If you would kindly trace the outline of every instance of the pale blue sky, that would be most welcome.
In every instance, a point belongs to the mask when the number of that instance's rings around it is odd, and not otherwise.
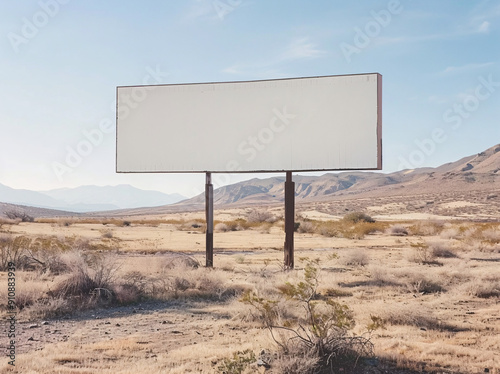
[[[192,196],[204,189],[204,175],[124,175],[115,173],[114,103],[116,86],[150,83],[180,83],[245,80],[377,72],[383,75],[383,172],[390,172],[409,167],[434,166],[479,152],[500,142],[500,1],[372,1],[354,2],[323,0],[172,0],[166,1],[24,0],[0,2],[0,182],[12,187],[40,190],[89,184],[104,185],[126,183],[142,188]],[[98,128],[102,136],[95,136],[93,147],[78,158],[67,158],[85,138],[84,131],[95,133]],[[216,184],[237,182],[252,176],[247,174],[219,178]],[[112,132],[102,132],[110,123],[114,123]]]

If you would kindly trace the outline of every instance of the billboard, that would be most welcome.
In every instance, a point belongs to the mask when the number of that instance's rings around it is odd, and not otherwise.
[[[117,151],[116,172],[164,173],[205,172],[217,173],[355,170],[382,169],[381,134],[381,75],[377,73],[252,81],[117,87]]]

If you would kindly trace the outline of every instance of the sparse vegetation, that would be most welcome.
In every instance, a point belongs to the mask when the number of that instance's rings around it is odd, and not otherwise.
[[[224,358],[223,361],[217,368],[220,373],[227,374],[240,374],[244,372],[244,370],[248,368],[250,364],[255,363],[256,359],[254,352],[250,350],[246,350],[244,351],[239,351],[233,353],[232,357],[228,358]]]
[[[12,220],[19,220],[22,222],[33,222],[35,218],[27,213],[26,211],[22,210],[13,210],[15,209],[4,212],[6,216],[6,217]]]
[[[297,357],[310,357],[315,359],[310,362],[315,365],[307,368],[301,367],[302,372],[312,372],[321,368],[337,368],[350,360],[354,366],[358,358],[363,355],[368,356],[372,354],[372,344],[369,339],[349,333],[355,324],[352,312],[347,305],[339,303],[329,298],[319,302],[317,290],[319,283],[319,269],[316,263],[308,262],[304,270],[304,279],[296,284],[288,282],[278,287],[281,294],[292,304],[299,304],[306,313],[296,319],[285,318],[277,307],[279,301],[258,296],[255,292],[248,291],[242,296],[241,301],[254,307],[258,312],[262,323],[267,327],[278,346],[283,356],[291,355],[292,359]]]
[[[369,258],[364,249],[359,248],[355,248],[355,249],[350,250],[348,254],[343,258],[343,264],[347,265],[364,266],[368,265],[369,261]]]
[[[408,235],[408,231],[406,227],[402,225],[398,224],[397,224],[389,227],[388,232],[390,235],[395,236],[406,236]]]
[[[300,233],[314,233],[316,229],[314,224],[312,222],[308,221],[302,221],[297,223],[299,223],[299,225],[297,231]]]
[[[344,216],[342,220],[346,222],[353,223],[365,222],[368,223],[374,223],[375,221],[373,218],[365,213],[361,212],[353,212]]]
[[[335,237],[353,239],[361,239],[370,234],[377,232],[384,232],[387,226],[387,223],[377,222],[368,222],[363,220],[359,220],[354,223],[352,220],[341,220],[339,221],[326,221],[318,222],[317,227],[317,232],[321,235],[328,237]]]
[[[270,212],[266,210],[258,210],[254,209],[249,212],[247,216],[247,221],[250,223],[262,223],[266,222],[269,223],[273,223],[277,221],[277,217],[273,214]]]
[[[498,342],[495,305],[500,297],[500,277],[496,274],[499,224],[495,222],[372,222],[299,218],[298,232],[309,233],[296,236],[296,270],[283,272],[281,223],[253,222],[241,218],[242,210],[215,223],[218,228],[215,269],[203,267],[204,222],[199,215],[176,215],[171,219],[58,218],[50,222],[9,220],[0,238],[0,259],[15,257],[18,265],[16,303],[19,320],[40,326],[20,329],[21,339],[34,338],[19,355],[20,371],[47,373],[62,371],[70,365],[76,370],[120,372],[123,360],[137,363],[140,372],[251,372],[264,371],[264,366],[276,373],[309,373],[349,371],[355,363],[363,371],[368,362],[380,362],[379,371],[389,361],[398,362],[401,367],[437,372],[447,365],[450,372],[495,372],[495,347]],[[50,331],[61,330],[68,340],[65,344],[57,333],[45,334],[41,323],[47,319]],[[330,358],[317,352],[331,352],[328,338],[337,339],[336,351]],[[377,358],[355,359],[372,348]],[[255,308],[236,301],[250,296]],[[407,236],[399,237],[397,226],[407,228]],[[72,316],[83,314],[86,326]],[[38,357],[36,369],[27,355]],[[113,231],[112,239],[101,236],[108,230]],[[43,339],[59,339],[56,347]],[[6,314],[6,302],[0,304],[0,313]],[[366,338],[375,345],[357,345]],[[1,300],[6,300],[5,290],[0,289]],[[43,347],[45,354],[40,356],[35,350]],[[100,332],[89,337],[85,334],[92,331]],[[246,251],[261,246],[250,255]],[[332,236],[321,235],[321,228]],[[276,342],[268,338],[271,330]],[[418,365],[425,359],[425,368]],[[73,324],[77,330],[68,330]],[[152,360],[156,354],[161,360]]]

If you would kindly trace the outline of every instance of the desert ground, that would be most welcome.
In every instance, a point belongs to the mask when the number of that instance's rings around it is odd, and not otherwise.
[[[204,212],[181,212],[152,216],[72,218],[38,218],[33,222],[0,221],[2,256],[19,248],[16,276],[16,367],[9,366],[7,356],[1,362],[0,373],[248,373],[252,372],[283,373],[331,372],[338,373],[500,373],[500,224],[493,215],[477,222],[467,217],[467,208],[475,210],[474,204],[447,201],[445,209],[460,208],[464,213],[462,217],[398,211],[398,202],[363,208],[376,222],[349,221],[323,203],[298,207],[295,240],[295,270],[283,269],[283,210],[279,207],[257,209],[241,208],[215,210],[214,269],[205,268]],[[321,371],[311,354],[297,348],[286,353],[279,344],[289,340],[283,329],[270,329],[259,309],[263,302],[270,301],[278,323],[298,332],[308,322],[304,305],[291,296],[285,285],[300,285],[314,269],[314,304],[346,305],[355,324],[345,328],[346,336],[362,338],[372,348],[352,360],[332,365],[330,371]],[[7,272],[2,271],[1,310],[5,320],[7,313]],[[6,350],[8,325],[4,323],[1,346]],[[89,291],[82,286],[82,279],[94,282]],[[248,302],[250,294],[261,299],[261,304]]]

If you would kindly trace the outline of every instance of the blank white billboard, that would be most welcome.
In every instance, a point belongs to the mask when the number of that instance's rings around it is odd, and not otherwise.
[[[117,87],[117,172],[265,172],[298,171],[361,170],[381,169],[381,74],[367,74],[234,82]]]

